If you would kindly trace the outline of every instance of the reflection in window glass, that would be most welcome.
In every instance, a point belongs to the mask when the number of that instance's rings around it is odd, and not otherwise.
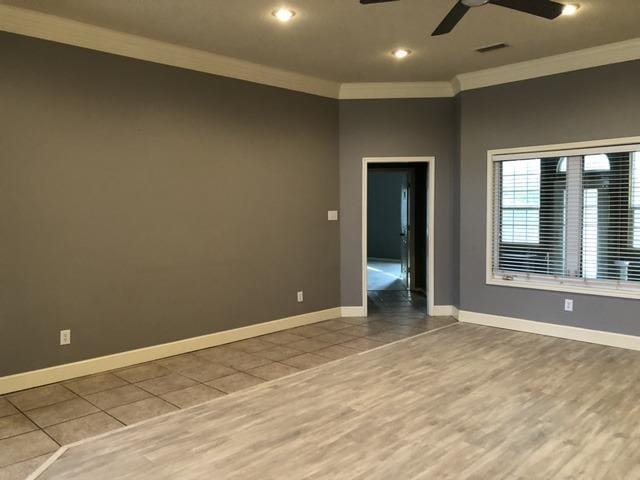
[[[633,232],[632,236],[633,240],[632,243],[634,248],[640,248],[640,152],[634,152],[632,155],[632,176],[631,203],[633,214]]]
[[[584,189],[583,224],[583,277],[587,279],[593,279],[597,278],[598,268],[598,189],[590,189]]]
[[[501,186],[501,202],[502,207],[501,224],[501,238],[504,243],[539,243],[540,175],[540,159],[528,159],[524,160],[506,161],[502,163]]]
[[[595,155],[586,155],[584,158],[584,171],[609,171],[611,167],[610,166],[610,162],[608,156],[605,154],[599,154]],[[559,160],[557,172],[566,173],[567,169],[567,158],[564,157]]]

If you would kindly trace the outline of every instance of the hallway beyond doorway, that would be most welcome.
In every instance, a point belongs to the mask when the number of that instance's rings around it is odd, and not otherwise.
[[[367,263],[368,277],[368,290],[379,291],[407,291],[407,286],[403,280],[403,275],[400,260],[382,259],[376,259],[370,258]]]
[[[412,319],[412,321],[425,318],[429,318],[427,312],[427,298],[423,293],[419,292],[404,290],[403,291],[383,290],[375,291],[373,290],[368,292],[368,314],[370,318],[383,317],[381,318],[391,317],[400,322]]]
[[[422,292],[426,297],[426,315],[432,314],[434,298],[434,269],[433,256],[434,244],[433,233],[435,205],[435,157],[364,157],[363,161],[362,178],[362,291],[364,314],[368,313],[370,292],[400,293],[408,297],[414,292]],[[392,265],[371,265],[370,261],[392,259]],[[394,259],[399,259],[401,278],[396,281],[397,269]],[[399,173],[402,181],[399,183],[391,180],[394,173]],[[373,284],[368,281],[371,274],[377,277]]]

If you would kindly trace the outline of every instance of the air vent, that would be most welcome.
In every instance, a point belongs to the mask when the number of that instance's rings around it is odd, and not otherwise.
[[[477,52],[484,53],[506,48],[510,46],[505,43],[495,43],[497,44],[493,44],[481,47],[476,49]]]

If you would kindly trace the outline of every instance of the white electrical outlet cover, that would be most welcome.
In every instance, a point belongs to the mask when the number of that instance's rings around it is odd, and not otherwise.
[[[565,299],[565,311],[570,312],[574,311],[573,310],[573,300],[571,299]]]
[[[297,301],[299,302],[303,302],[303,293],[304,292],[300,291],[298,292],[297,293]]]
[[[60,333],[60,345],[69,345],[71,342],[71,334],[70,330],[61,330]]]
[[[337,221],[338,219],[338,211],[336,210],[332,210],[328,211],[328,220],[331,221]]]

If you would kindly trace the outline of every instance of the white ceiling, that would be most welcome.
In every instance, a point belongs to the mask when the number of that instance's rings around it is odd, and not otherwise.
[[[198,49],[337,82],[407,82],[448,80],[459,74],[577,50],[638,37],[640,32],[640,0],[576,0],[582,7],[575,17],[563,17],[550,21],[491,5],[471,10],[451,34],[430,38],[430,34],[456,0],[403,0],[386,4],[363,6],[356,0],[29,0],[0,0],[0,3],[21,7],[182,46]],[[276,22],[269,12],[280,6],[288,6],[297,12],[295,19],[287,25]],[[415,53],[401,63],[390,56],[389,51],[398,46],[408,47]],[[485,54],[475,53],[474,48],[505,41],[511,48]]]

